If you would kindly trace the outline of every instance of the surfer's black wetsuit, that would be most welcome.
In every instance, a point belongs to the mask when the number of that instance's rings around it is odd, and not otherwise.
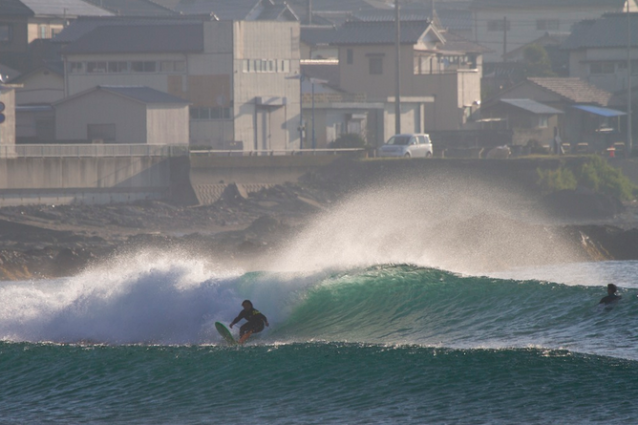
[[[255,308],[251,308],[250,310],[242,310],[238,316],[231,322],[231,326],[243,319],[247,320],[247,323],[246,323],[240,327],[240,337],[249,332],[256,333],[260,332],[264,329],[264,325],[267,321],[267,318]]]
[[[618,295],[614,294],[611,294],[605,297],[600,300],[599,304],[603,304],[608,305],[620,300],[622,297]]]

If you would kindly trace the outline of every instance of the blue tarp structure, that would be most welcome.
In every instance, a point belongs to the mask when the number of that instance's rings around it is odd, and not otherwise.
[[[573,108],[579,109],[590,113],[604,117],[614,117],[623,116],[627,114],[624,112],[612,109],[594,106],[586,105],[573,105]]]

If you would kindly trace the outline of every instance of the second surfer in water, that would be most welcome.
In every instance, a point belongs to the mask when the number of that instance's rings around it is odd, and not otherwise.
[[[242,345],[252,334],[260,332],[264,329],[264,325],[269,326],[268,320],[263,314],[253,307],[252,301],[246,300],[242,302],[243,309],[239,314],[230,324],[231,330],[234,325],[242,319],[244,319],[248,322],[240,327],[240,338],[238,342]]]
[[[612,304],[620,300],[622,297],[617,294],[617,286],[611,283],[607,285],[607,289],[608,295],[600,300],[599,304],[608,305]]]

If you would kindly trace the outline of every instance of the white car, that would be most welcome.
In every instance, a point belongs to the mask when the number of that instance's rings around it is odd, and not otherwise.
[[[385,144],[378,148],[378,157],[423,157],[427,158],[432,156],[433,152],[432,144],[428,134],[398,134],[391,137]]]

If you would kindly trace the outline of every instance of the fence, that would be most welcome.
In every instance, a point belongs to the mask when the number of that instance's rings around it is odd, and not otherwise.
[[[159,145],[137,144],[48,144],[44,145],[28,144],[26,145],[0,145],[0,158],[29,157],[145,157],[150,157],[154,156],[165,157],[189,156],[189,149],[187,145]]]
[[[43,145],[29,144],[27,145],[0,145],[0,158],[30,157],[35,158],[56,157],[176,157],[194,155],[219,156],[277,156],[342,154],[362,152],[365,150],[360,148],[340,149],[308,149],[286,150],[255,150],[251,151],[206,149],[202,150],[191,150],[185,145],[163,145],[129,144],[49,144]]]
[[[343,148],[341,149],[307,149],[285,150],[254,150],[250,151],[234,150],[221,150],[209,149],[191,150],[189,154],[199,156],[284,156],[307,155],[332,155],[354,153],[362,153],[366,150],[362,148]]]

